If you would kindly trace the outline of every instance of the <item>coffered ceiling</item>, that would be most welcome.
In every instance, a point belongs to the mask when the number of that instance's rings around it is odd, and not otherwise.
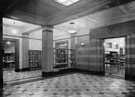
[[[41,25],[47,25],[45,24],[51,25],[55,25],[71,20],[77,19],[87,15],[89,15],[108,9],[112,8],[113,7],[121,5],[135,0],[81,0],[78,2],[69,6],[65,6],[56,2],[53,0],[0,0],[0,12],[3,12],[5,17],[7,17],[11,18],[28,22]],[[96,16],[90,16],[92,18],[86,17],[86,18],[90,19],[90,21],[94,22],[96,19],[92,19],[94,17]],[[99,14],[99,18],[100,17],[103,17],[101,13],[101,16]],[[122,14],[120,13],[119,12],[115,14]],[[97,17],[96,15],[97,19],[98,20],[98,16]],[[123,9],[122,7],[121,9]]]

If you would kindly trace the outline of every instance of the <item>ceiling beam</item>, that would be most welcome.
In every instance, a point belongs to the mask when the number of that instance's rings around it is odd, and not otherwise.
[[[4,17],[11,18],[11,19],[20,20],[21,21],[30,23],[38,25],[46,25],[46,21],[47,22],[45,18],[35,15],[22,11],[21,10],[14,9],[12,10],[8,11],[10,12],[6,12]]]
[[[30,34],[36,32],[34,31],[38,31],[42,29],[43,28],[39,27],[38,28],[30,30],[30,31],[23,32],[25,35],[25,33]]]

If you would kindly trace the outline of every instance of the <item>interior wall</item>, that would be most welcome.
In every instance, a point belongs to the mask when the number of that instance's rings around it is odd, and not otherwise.
[[[79,36],[75,38],[77,38],[76,45],[76,63],[75,67],[79,69],[86,69],[87,67],[88,71],[90,69],[89,66],[90,68],[89,61],[89,55],[90,57],[89,48],[89,42],[90,36],[88,35],[90,30],[89,28],[79,28],[77,31],[77,36]],[[84,46],[81,45],[81,43],[84,43]]]
[[[4,42],[4,53],[15,53],[15,42],[9,42],[12,44],[6,44],[8,43]]]
[[[76,66],[75,67],[77,68],[84,69],[88,68],[89,70],[89,54],[90,56],[89,49],[89,36],[84,36],[86,37],[78,37],[77,39],[76,52]],[[81,46],[81,42],[82,43],[86,44],[83,46]]]
[[[130,22],[126,22],[113,25],[109,26],[103,27],[92,29],[89,30],[89,33],[87,29],[87,32],[91,35],[80,37],[78,37],[77,42],[77,47],[76,51],[77,55],[76,63],[77,61],[76,68],[77,68],[93,71],[97,72],[98,71],[102,71],[104,70],[103,65],[103,64],[99,62],[103,62],[103,55],[102,57],[103,49],[103,40],[101,39],[109,38],[120,37],[124,36],[131,35],[135,33],[134,30],[135,32],[135,21],[128,21]],[[133,69],[132,67],[134,66],[130,64],[129,65],[128,71],[132,68],[132,72],[131,71],[129,75],[134,74],[135,74],[135,72],[133,72],[134,71],[135,71],[134,67]],[[83,42],[85,45],[86,46],[82,47],[79,45]],[[134,53],[133,50],[130,50],[130,53]],[[134,39],[131,39],[131,41],[134,41]],[[133,60],[135,60],[133,56],[132,59]],[[134,61],[131,63],[134,64]],[[133,47],[130,49],[133,49],[134,45]],[[84,33],[86,33],[85,31]]]
[[[35,31],[29,34],[29,39],[30,37],[29,42],[29,50],[42,50],[42,29],[41,29],[37,31]]]
[[[68,49],[72,48],[71,47],[70,38],[71,36],[69,35],[71,34],[65,31],[54,29],[53,32],[53,40],[54,40],[53,44],[53,48],[55,48],[55,42],[68,41]]]
[[[30,37],[29,42],[29,50],[42,50],[42,29],[41,29],[37,31],[35,31],[29,34],[29,39]],[[69,33],[64,31],[58,30],[54,28],[53,33],[53,40],[54,40],[53,44],[53,48],[55,48],[55,42],[68,41],[68,46],[70,49],[70,41],[69,37],[70,39],[70,34]]]
[[[23,36],[22,35],[21,32],[23,31],[20,29],[18,29],[18,33],[16,34],[12,34],[12,32],[11,32],[13,28],[12,27],[4,26],[3,24],[3,35],[4,33],[3,38],[5,38],[18,39],[19,41],[19,64],[20,66],[19,67],[21,70],[23,61],[22,56],[23,56],[22,53],[22,38],[18,38]]]

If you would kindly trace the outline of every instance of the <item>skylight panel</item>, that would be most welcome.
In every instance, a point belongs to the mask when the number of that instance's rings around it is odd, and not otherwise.
[[[53,0],[65,6],[69,6],[79,1],[80,0]]]

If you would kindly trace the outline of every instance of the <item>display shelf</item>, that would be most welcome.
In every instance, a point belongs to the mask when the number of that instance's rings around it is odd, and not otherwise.
[[[55,58],[54,63],[54,69],[58,68],[56,69],[58,69],[70,67],[74,65],[75,63],[75,50],[67,49],[54,49],[54,60]]]
[[[4,68],[14,68],[15,64],[15,53],[4,53],[3,60],[3,64],[4,62],[3,67]]]
[[[29,50],[29,60],[30,68],[41,68],[42,64],[42,58],[41,51],[39,50]]]

